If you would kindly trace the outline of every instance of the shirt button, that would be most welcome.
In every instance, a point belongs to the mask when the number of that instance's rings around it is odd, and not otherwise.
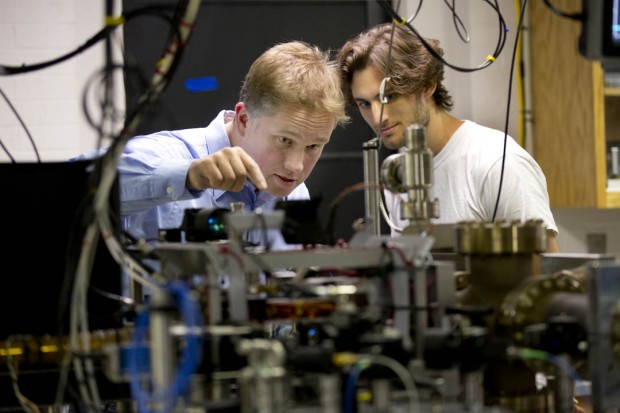
[[[166,188],[166,192],[169,194],[171,194],[173,192],[173,188],[169,186]]]

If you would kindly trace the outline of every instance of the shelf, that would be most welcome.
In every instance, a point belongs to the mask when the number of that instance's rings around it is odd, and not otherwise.
[[[607,96],[616,97],[620,97],[620,87],[614,87],[606,86],[604,89],[604,95]]]
[[[607,191],[606,194],[606,207],[609,208],[620,208],[620,191]]]

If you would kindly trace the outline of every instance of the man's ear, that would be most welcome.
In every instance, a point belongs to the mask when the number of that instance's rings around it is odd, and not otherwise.
[[[235,107],[235,114],[236,112],[235,122],[234,126],[239,136],[244,136],[248,132],[249,126],[249,115],[244,103],[242,102],[238,102]]]
[[[433,99],[432,98],[437,86],[436,83],[434,83],[426,89],[423,94],[425,100]]]

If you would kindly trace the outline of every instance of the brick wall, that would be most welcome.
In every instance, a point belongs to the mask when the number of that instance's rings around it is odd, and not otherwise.
[[[55,66],[23,74],[0,77],[0,87],[22,118],[35,143],[42,161],[63,160],[93,146],[97,135],[87,124],[81,106],[81,94],[88,78],[103,62],[103,46],[99,44],[73,58]],[[82,44],[102,27],[104,6],[102,2],[71,0],[1,0],[0,5],[0,64],[10,66],[28,65],[47,61],[66,54]],[[0,99],[0,141],[16,161],[36,161],[36,154],[26,132],[4,99]],[[0,161],[4,162],[9,160],[7,153],[0,148]]]

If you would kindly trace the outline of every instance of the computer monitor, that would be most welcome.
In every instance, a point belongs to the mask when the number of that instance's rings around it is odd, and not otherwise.
[[[0,340],[19,335],[37,336],[67,334],[74,267],[73,263],[78,259],[83,235],[84,212],[88,209],[92,196],[90,180],[93,169],[93,161],[30,163],[0,163],[0,186],[4,192],[0,204],[1,234],[3,240],[0,258],[2,266],[0,281],[3,293],[0,302]],[[120,306],[119,301],[113,298],[121,295],[121,269],[109,252],[104,242],[100,239],[96,251],[96,257],[91,276],[88,297],[89,326],[91,330],[111,328],[118,326]],[[110,197],[111,211],[119,216],[118,183],[117,179]]]
[[[620,72],[620,0],[583,0],[582,5],[582,27],[579,48],[580,52],[584,57],[595,60],[600,60],[604,68],[607,72]]]

